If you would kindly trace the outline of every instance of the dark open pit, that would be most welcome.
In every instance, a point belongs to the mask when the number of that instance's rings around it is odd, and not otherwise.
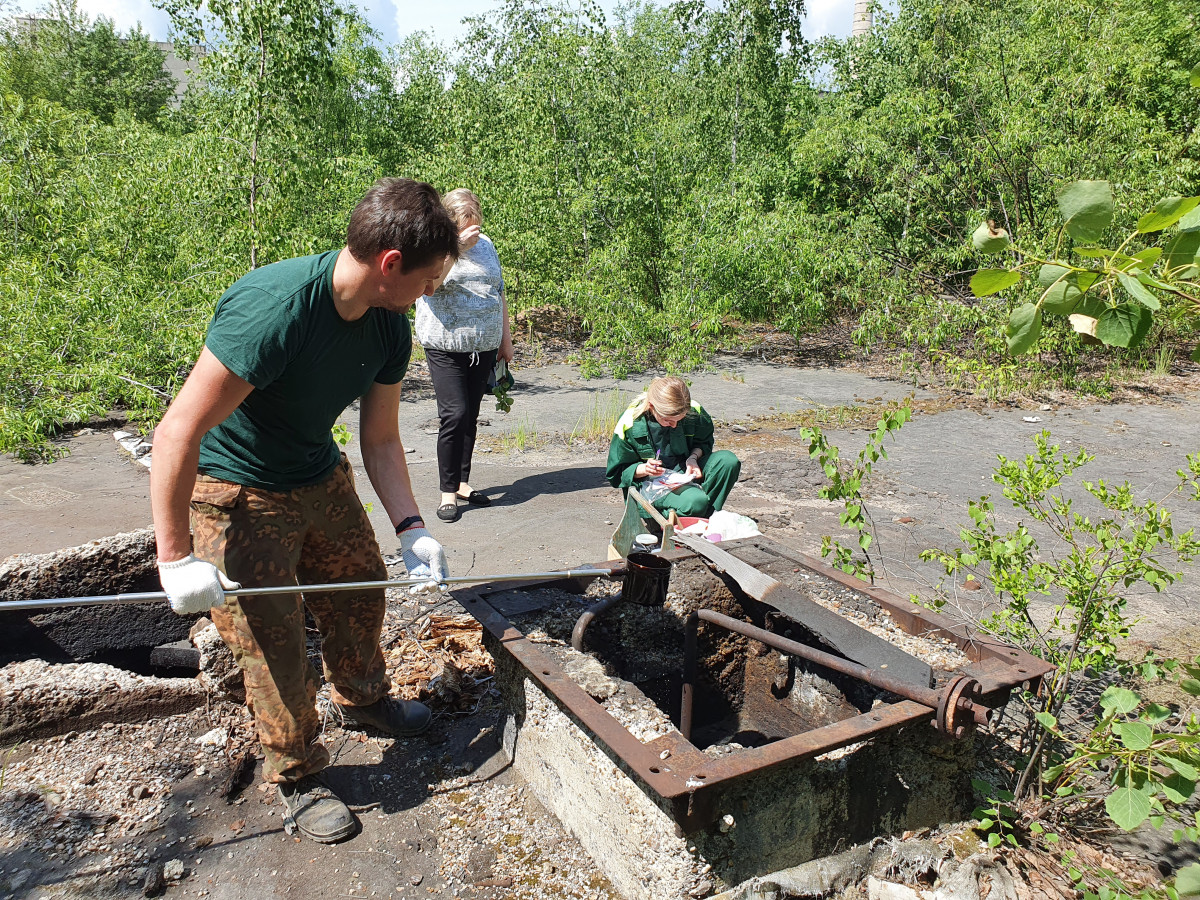
[[[856,679],[780,653],[763,643],[706,623],[698,628],[698,679],[695,686],[691,743],[700,751],[716,746],[756,747],[866,713],[888,693]],[[679,727],[685,666],[685,623],[689,612],[699,608],[710,609],[785,637],[794,637],[827,650],[831,648],[769,606],[731,590],[694,555],[676,561],[670,602],[658,607],[623,604],[610,615],[597,618],[586,634],[585,647],[616,677],[634,684]],[[520,616],[513,623],[523,625]]]
[[[871,589],[809,559],[759,538],[721,545],[734,556],[721,572],[692,552],[676,550],[667,599],[662,606],[610,601],[619,588],[598,583],[589,590],[591,609],[554,587],[519,591],[497,587],[461,597],[484,626],[510,716],[506,741],[517,768],[538,795],[576,833],[608,877],[628,896],[645,898],[692,896],[821,856],[870,838],[961,819],[970,813],[974,722],[1021,685],[1034,687],[1046,668],[1020,651],[982,639],[884,592]],[[688,619],[695,628],[694,676],[688,677]],[[812,649],[835,653],[816,662],[795,655]],[[691,721],[684,693],[691,681]]]
[[[160,675],[195,674],[194,656],[154,654],[154,648],[187,639],[194,617],[179,617],[164,602],[111,606],[71,607],[42,611],[0,612],[0,664],[40,658],[49,662],[87,662],[104,663],[138,673]],[[11,556],[0,564],[0,602],[67,597],[71,598],[162,590],[157,577],[153,531],[147,529],[113,536],[55,553]]]

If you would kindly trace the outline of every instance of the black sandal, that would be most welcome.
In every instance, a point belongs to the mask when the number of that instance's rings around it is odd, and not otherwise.
[[[473,490],[465,497],[460,497],[473,505],[486,506],[490,505],[492,501],[490,497],[478,491]]]
[[[437,511],[437,515],[440,520],[447,522],[455,522],[461,517],[457,503],[447,503],[438,507]]]

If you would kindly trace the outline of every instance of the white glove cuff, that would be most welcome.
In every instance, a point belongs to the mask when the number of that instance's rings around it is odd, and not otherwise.
[[[194,555],[190,554],[178,560],[166,562],[156,560],[157,566],[160,571],[181,568],[197,561]]]

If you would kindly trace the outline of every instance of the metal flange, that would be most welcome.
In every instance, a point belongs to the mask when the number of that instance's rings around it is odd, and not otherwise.
[[[982,693],[980,684],[973,677],[959,674],[941,691],[934,721],[935,727],[942,733],[954,738],[961,738],[977,724],[985,724],[990,719],[991,711],[974,703]]]

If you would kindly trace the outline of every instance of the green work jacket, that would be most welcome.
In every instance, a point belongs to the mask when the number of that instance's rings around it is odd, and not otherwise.
[[[635,481],[635,472],[638,465],[655,457],[657,451],[650,438],[647,420],[651,413],[646,412],[635,417],[632,405],[619,419],[611,440],[606,469],[606,479],[612,486],[625,490]],[[692,402],[692,408],[684,419],[670,431],[670,449],[680,459],[686,458],[696,447],[702,450],[701,464],[713,452],[714,428],[711,417],[698,403]]]

